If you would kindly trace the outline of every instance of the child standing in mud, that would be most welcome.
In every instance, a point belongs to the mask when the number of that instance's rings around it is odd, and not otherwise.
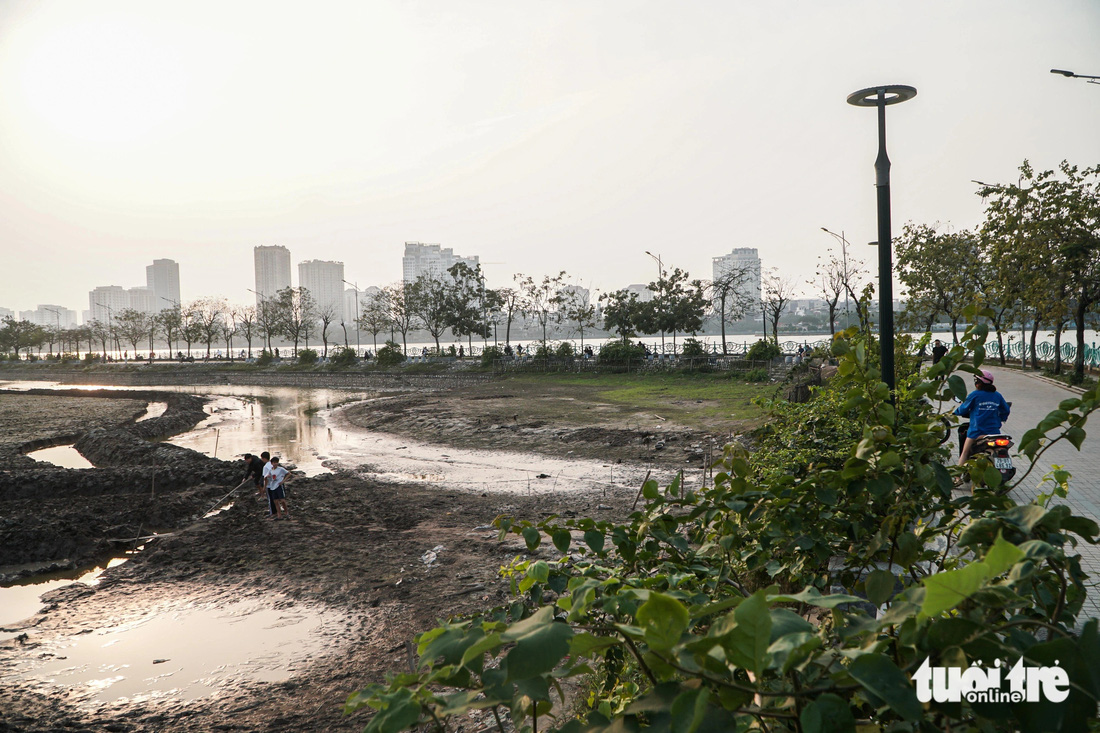
[[[285,519],[289,518],[285,494],[284,482],[289,472],[279,464],[280,459],[276,456],[270,459],[270,471],[268,475],[268,494],[275,513],[272,519]]]

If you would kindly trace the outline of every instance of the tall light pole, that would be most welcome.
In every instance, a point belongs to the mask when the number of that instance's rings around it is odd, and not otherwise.
[[[887,85],[859,90],[847,96],[847,102],[856,107],[876,107],[878,115],[878,154],[875,162],[877,199],[879,274],[879,312],[880,359],[883,379],[890,392],[892,401],[896,383],[894,360],[894,334],[892,292],[892,259],[890,191],[890,163],[886,148],[886,106],[906,101],[914,97],[917,92],[914,87],[903,85]]]
[[[1079,78],[1088,80],[1088,83],[1096,84],[1100,84],[1100,76],[1085,75],[1077,74],[1071,71],[1056,69],[1051,69],[1050,73],[1064,76],[1070,78]]]
[[[655,255],[647,250],[645,253],[656,261],[658,265],[659,271],[658,286],[664,278],[663,262],[659,255]],[[662,327],[661,332],[661,346],[662,358],[665,351],[664,331]]]
[[[354,288],[356,296],[355,301],[355,319],[356,341],[357,345],[356,356],[358,358],[360,351],[359,319],[359,290],[357,284],[343,280],[342,283],[350,285]]]
[[[842,261],[845,295],[845,330],[850,326],[849,298],[848,273],[846,251],[847,243],[843,229],[839,235],[831,231],[824,227],[820,229],[836,238],[840,241],[842,248]]]
[[[58,340],[59,350],[59,357],[61,349],[60,336],[60,313],[58,310],[44,306],[41,308],[55,314],[56,322],[56,332]],[[52,353],[52,344],[51,346],[51,355]]]

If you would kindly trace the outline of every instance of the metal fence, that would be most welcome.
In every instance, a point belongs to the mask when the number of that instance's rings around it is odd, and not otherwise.
[[[704,371],[748,372],[757,369],[767,371],[775,367],[776,363],[767,361],[747,360],[738,356],[714,356],[678,357],[654,355],[644,359],[629,359],[625,361],[611,361],[594,358],[545,358],[525,357],[496,359],[494,363],[494,374],[563,372],[576,373],[654,373],[689,370]]]

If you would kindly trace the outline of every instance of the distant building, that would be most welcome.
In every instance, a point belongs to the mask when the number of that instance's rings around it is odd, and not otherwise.
[[[640,302],[648,302],[653,300],[654,294],[645,284],[631,284],[624,289],[628,292],[636,294]]]
[[[433,273],[439,276],[448,277],[447,270],[459,262],[464,263],[473,270],[479,266],[479,257],[464,257],[455,255],[452,248],[443,248],[438,244],[427,244],[416,242],[405,242],[404,255],[402,261],[404,282],[413,283],[419,276]]]
[[[129,308],[147,314],[154,314],[165,308],[158,307],[158,302],[153,289],[148,287],[134,287],[128,289],[127,293],[129,300]],[[162,303],[167,308],[173,308],[173,305]]]
[[[23,311],[19,313],[19,319],[44,327],[64,329],[72,328],[77,326],[77,312],[59,305],[45,304],[39,305],[32,311]],[[0,318],[4,317],[0,313]]]
[[[712,274],[713,280],[718,280],[724,275],[735,270],[746,268],[748,276],[742,287],[738,288],[739,293],[749,299],[752,304],[760,304],[762,291],[761,282],[761,262],[756,248],[734,248],[730,254],[712,258]],[[749,313],[758,313],[758,308],[750,308]]]
[[[257,306],[264,299],[273,298],[279,290],[291,287],[291,259],[289,250],[285,246],[275,245],[271,246],[254,246],[255,287]]]
[[[0,308],[0,320],[3,320],[5,318],[15,318],[15,313],[13,310],[5,308]]]
[[[155,311],[173,308],[181,304],[180,291],[179,264],[170,259],[157,259],[150,265],[146,267],[146,287],[152,290],[153,294]]]
[[[299,287],[308,290],[320,312],[327,309],[332,317],[329,323],[338,323],[345,318],[345,310],[343,289],[344,271],[344,263],[335,261],[308,260],[298,264]]]
[[[91,320],[106,324],[113,323],[115,318],[122,311],[130,307],[130,296],[126,289],[119,286],[113,285],[111,286],[101,286],[97,287],[89,293],[89,309],[91,313]]]

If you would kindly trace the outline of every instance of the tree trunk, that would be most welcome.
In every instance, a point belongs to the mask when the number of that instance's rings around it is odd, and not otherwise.
[[[1060,375],[1061,373],[1062,360],[1061,353],[1061,347],[1062,325],[1060,322],[1056,327],[1054,336],[1055,338],[1054,375]]]
[[[1076,351],[1074,363],[1074,373],[1072,381],[1076,384],[1081,384],[1084,380],[1085,333],[1085,319],[1088,308],[1091,304],[1081,297],[1078,301],[1075,315],[1076,337]]]
[[[1036,348],[1037,332],[1040,326],[1040,322],[1037,316],[1033,323],[1030,340],[1030,345],[1032,369],[1038,370],[1039,366]]]

